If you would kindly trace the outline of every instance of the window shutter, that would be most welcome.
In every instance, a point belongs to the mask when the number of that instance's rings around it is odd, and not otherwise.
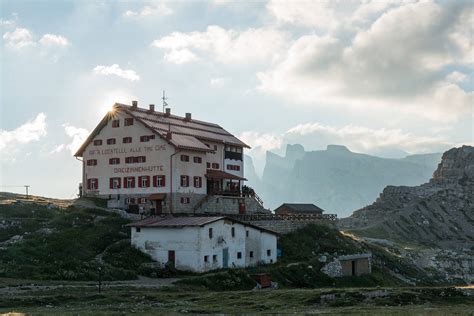
[[[155,176],[157,175],[153,176],[152,180],[153,178],[153,187],[157,187],[157,176]]]
[[[142,178],[144,177],[140,176],[138,178],[138,187],[142,187]]]
[[[110,178],[109,181],[109,188],[112,189],[113,189],[113,186],[114,178]]]
[[[131,187],[134,188],[135,188],[135,177],[132,177],[132,183]]]
[[[124,177],[123,180],[124,184],[124,188],[128,188],[127,177]]]

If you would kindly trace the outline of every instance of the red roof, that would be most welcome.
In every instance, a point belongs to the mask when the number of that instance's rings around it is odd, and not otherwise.
[[[208,152],[212,150],[203,143],[207,141],[233,145],[250,148],[249,146],[224,129],[219,125],[198,120],[193,119],[187,120],[186,118],[173,115],[167,115],[162,112],[152,111],[117,103],[113,106],[114,111],[107,114],[76,153],[75,156],[81,156],[86,147],[107,123],[111,119],[119,112],[125,113],[133,117],[166,141],[177,148],[182,149]],[[171,133],[171,139],[166,139],[166,135],[169,130]]]

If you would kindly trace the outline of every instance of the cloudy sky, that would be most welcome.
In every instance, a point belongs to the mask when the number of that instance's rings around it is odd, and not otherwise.
[[[0,0],[1,35],[0,190],[21,191],[16,185],[30,184],[33,194],[70,198],[74,196],[80,181],[81,164],[71,155],[115,101],[129,103],[136,98],[143,107],[150,103],[160,104],[161,93],[166,90],[173,113],[192,112],[194,117],[219,123],[254,147],[249,153],[261,171],[265,151],[282,152],[286,143],[302,143],[307,150],[324,149],[327,144],[344,144],[354,151],[396,157],[409,153],[439,152],[454,146],[473,143],[473,69],[474,59],[473,42],[474,8],[471,1],[277,1],[186,1],[174,2],[152,1],[82,1]]]

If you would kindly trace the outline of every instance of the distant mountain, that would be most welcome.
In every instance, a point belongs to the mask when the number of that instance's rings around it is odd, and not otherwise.
[[[350,215],[352,211],[367,205],[376,199],[382,189],[388,185],[417,185],[427,181],[441,158],[441,154],[431,154],[410,156],[400,159],[381,158],[364,154],[354,153],[345,147],[337,145],[329,145],[326,150],[306,152],[302,145],[287,145],[286,153],[283,157],[267,151],[265,168],[260,180],[252,170],[250,165],[246,165],[246,173],[249,179],[249,185],[253,186],[262,198],[267,208],[273,209],[285,202],[313,203],[324,209],[329,213],[337,213],[340,217]]]
[[[362,236],[387,239],[404,242],[416,243],[448,249],[469,249],[474,250],[474,201],[474,147],[464,146],[459,148],[454,148],[444,153],[441,162],[428,183],[413,187],[399,186],[389,186],[385,188],[376,202],[362,209],[355,211],[353,215],[340,221],[341,227],[353,231]]]

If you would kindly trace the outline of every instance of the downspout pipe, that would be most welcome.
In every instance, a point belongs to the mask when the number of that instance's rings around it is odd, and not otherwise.
[[[181,150],[177,150],[176,152],[170,155],[170,214],[174,213],[173,212],[173,156],[183,151]]]

